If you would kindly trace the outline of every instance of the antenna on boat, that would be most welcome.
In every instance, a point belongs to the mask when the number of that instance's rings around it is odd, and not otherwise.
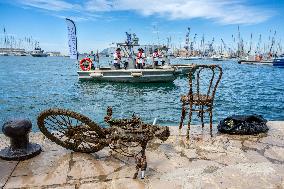
[[[76,30],[76,26],[73,20],[66,18],[67,27],[68,31],[68,41],[69,51],[70,59],[74,59],[78,60],[77,42]]]

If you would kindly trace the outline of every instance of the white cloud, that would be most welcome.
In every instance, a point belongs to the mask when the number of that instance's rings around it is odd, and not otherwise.
[[[133,11],[145,16],[158,15],[170,20],[187,19],[192,19],[197,18],[208,19],[221,24],[254,24],[263,22],[273,16],[272,11],[250,6],[246,5],[244,0],[158,0],[89,0],[81,4],[73,4],[63,0],[24,0],[20,2],[27,6],[53,11],[69,11],[78,12],[84,15],[86,14],[96,14],[113,11]]]
[[[76,22],[85,21],[87,21],[91,19],[83,16],[70,16],[55,14],[51,15],[59,18],[64,19],[68,18]]]
[[[108,11],[112,9],[113,7],[113,2],[108,0],[94,0],[90,1],[89,0],[86,4],[85,2],[85,9],[89,11],[96,11],[94,12],[101,11]]]
[[[75,10],[80,9],[80,5],[76,4],[69,3],[65,1],[61,0],[20,0],[22,1],[18,1],[22,4],[31,7],[33,7],[46,10],[55,11],[60,11]]]
[[[209,19],[222,24],[251,24],[263,22],[272,16],[272,12],[268,10],[264,10],[254,7],[248,6],[242,1],[230,0],[232,1],[224,0],[161,0],[157,1],[153,0],[112,0],[114,1],[106,0],[89,0],[84,6],[90,11],[94,11],[98,12],[103,11],[135,11],[143,15],[147,16],[154,15],[158,15],[166,18],[171,20],[200,18]]]

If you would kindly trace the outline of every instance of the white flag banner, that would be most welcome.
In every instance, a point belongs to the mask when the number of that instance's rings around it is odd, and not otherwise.
[[[66,18],[67,27],[68,31],[68,41],[69,51],[70,59],[78,59],[77,44],[76,27],[74,22],[70,19]]]

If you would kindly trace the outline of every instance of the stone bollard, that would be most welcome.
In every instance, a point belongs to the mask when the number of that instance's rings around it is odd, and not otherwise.
[[[18,120],[12,120],[7,122],[2,126],[2,130],[5,135],[10,138],[10,146],[5,148],[0,151],[0,158],[1,158],[5,160],[12,160],[19,161],[28,159],[33,157],[41,153],[41,148],[39,144],[29,143],[29,132],[31,131],[32,125],[31,121],[22,119]]]

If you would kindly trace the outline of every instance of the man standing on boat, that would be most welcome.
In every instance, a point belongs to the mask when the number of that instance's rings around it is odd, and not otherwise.
[[[139,47],[137,56],[136,61],[136,68],[139,69],[143,69],[143,67],[145,64],[145,54],[143,49],[141,47],[140,49]]]
[[[120,69],[121,55],[120,53],[121,49],[119,48],[117,48],[115,53],[113,54],[114,60],[115,61],[113,61],[115,69]]]
[[[153,63],[154,68],[158,66],[159,58],[160,54],[159,56],[158,49],[155,49],[152,55]]]
[[[165,64],[169,64],[167,53],[167,51],[168,51],[166,46],[163,46],[163,47],[160,52],[159,55],[160,59],[161,57],[161,63],[163,67]]]

